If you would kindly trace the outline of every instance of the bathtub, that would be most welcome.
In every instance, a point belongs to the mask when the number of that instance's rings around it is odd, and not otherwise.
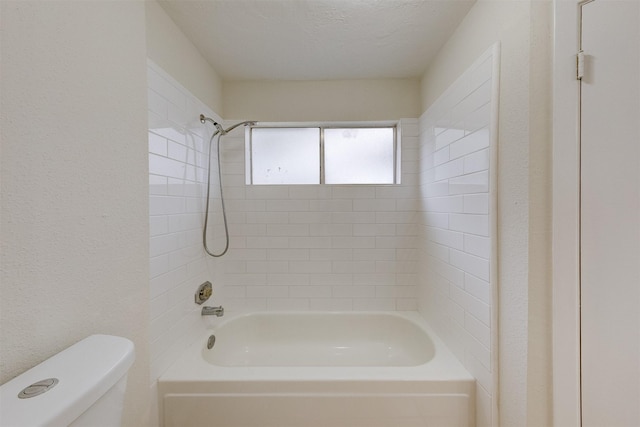
[[[379,427],[474,426],[475,422],[474,380],[416,312],[384,312],[368,313],[266,312],[249,314],[226,319],[196,342],[160,377],[158,386],[161,415],[164,427]],[[212,349],[206,347],[211,335],[216,336]]]

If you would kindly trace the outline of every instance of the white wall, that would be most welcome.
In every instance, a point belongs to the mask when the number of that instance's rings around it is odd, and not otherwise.
[[[148,338],[149,334],[147,181],[144,5],[140,2],[70,2],[2,1],[1,133],[2,137],[1,204],[2,220],[1,255],[2,271],[0,307],[0,335],[1,383],[8,380],[90,334],[103,333],[127,337],[135,343],[136,360],[130,372],[124,422],[128,426],[144,426],[148,419]]]
[[[420,311],[462,363],[476,379],[476,421],[478,426],[495,426],[494,402],[496,377],[496,292],[494,247],[496,239],[495,212],[496,141],[497,81],[495,74],[499,59],[499,49],[494,45],[471,65],[420,118],[420,193],[421,197],[420,222],[421,249],[419,255]]]
[[[223,179],[231,243],[229,252],[221,258],[211,260],[216,286],[221,287],[216,304],[223,303],[230,313],[248,310],[413,310],[417,309],[416,276],[417,237],[416,218],[417,160],[418,128],[416,119],[401,120],[402,148],[401,185],[311,185],[245,186],[245,155],[242,130],[222,138],[223,156]],[[224,247],[223,234],[218,217],[212,225],[210,244],[216,252]],[[212,208],[219,212],[219,204],[212,204]]]
[[[531,425],[551,425],[551,414],[549,300],[550,280],[549,206],[548,202],[550,106],[548,100],[551,87],[547,78],[550,66],[549,51],[551,14],[548,1],[479,0],[440,52],[422,79],[423,109],[427,109],[444,91],[484,50],[497,41],[501,42],[499,137],[498,148],[498,221],[500,225],[498,239],[499,262],[498,267],[499,299],[500,425],[522,425],[524,419]]]
[[[197,96],[203,102],[219,114],[223,114],[222,89],[222,81],[214,70],[155,0],[148,0],[144,2],[146,6],[146,28],[147,54],[155,63],[181,83],[189,91]]]
[[[420,79],[372,79],[366,80],[309,81],[264,81],[242,82],[228,81],[224,83],[223,100],[225,118],[238,118],[261,121],[333,121],[394,120],[410,117],[414,118],[420,116]]]

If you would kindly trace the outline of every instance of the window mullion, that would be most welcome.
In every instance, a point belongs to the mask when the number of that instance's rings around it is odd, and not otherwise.
[[[324,144],[324,128],[320,126],[320,169],[320,184],[325,184],[325,165]]]

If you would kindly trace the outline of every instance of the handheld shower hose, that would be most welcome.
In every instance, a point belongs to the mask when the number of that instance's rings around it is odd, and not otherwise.
[[[247,126],[253,126],[258,122],[252,121],[246,121],[238,123],[230,127],[225,130],[220,124],[209,118],[201,114],[199,119],[203,124],[209,121],[215,126],[216,131],[210,136],[208,158],[207,185],[203,234],[203,245],[207,254],[213,257],[221,257],[228,251],[230,242],[227,218],[223,192],[221,164],[220,148],[221,142],[221,136],[225,135],[237,127],[242,125]],[[217,151],[218,179],[220,195],[220,199],[222,214],[225,236],[225,246],[222,252],[216,253],[208,249],[207,240],[207,234],[210,196],[211,158],[211,152],[213,141],[217,135]]]

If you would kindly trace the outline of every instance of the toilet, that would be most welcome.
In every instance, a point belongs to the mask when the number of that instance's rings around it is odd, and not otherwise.
[[[135,358],[133,342],[125,338],[107,335],[91,335],[4,384],[0,388],[0,427],[116,427],[121,425],[127,374]]]

